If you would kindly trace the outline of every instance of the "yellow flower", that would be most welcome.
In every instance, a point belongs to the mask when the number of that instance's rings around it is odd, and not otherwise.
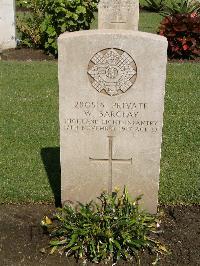
[[[114,190],[117,194],[120,190],[120,189],[117,185],[114,189]]]
[[[46,216],[45,216],[43,220],[41,222],[42,226],[47,226],[52,224],[52,220]]]

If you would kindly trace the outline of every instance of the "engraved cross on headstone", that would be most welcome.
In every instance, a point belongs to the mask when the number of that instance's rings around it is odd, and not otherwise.
[[[109,164],[109,173],[108,188],[108,192],[111,193],[112,193],[113,185],[113,162],[120,163],[127,163],[132,164],[132,158],[128,159],[114,159],[113,156],[113,136],[108,136],[109,144],[109,154],[108,158],[104,159],[89,158],[91,161],[102,162],[108,162]]]
[[[119,0],[118,2],[116,1],[114,5],[113,16],[111,22],[112,24],[125,23],[127,22],[126,17],[124,17],[121,10],[120,4]]]
[[[101,29],[115,29],[134,30],[138,30],[139,14],[139,0],[100,0],[98,11],[98,28]]]

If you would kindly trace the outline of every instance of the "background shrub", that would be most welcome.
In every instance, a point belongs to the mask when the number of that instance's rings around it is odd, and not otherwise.
[[[141,6],[145,9],[152,12],[158,12],[162,11],[165,5],[165,0],[145,0],[144,4]]]
[[[97,9],[97,4],[98,0],[33,0],[29,2],[29,6],[30,13],[28,14],[26,13],[18,15],[17,20],[17,27],[21,35],[21,44],[26,46],[44,49],[47,52],[52,54],[57,55],[57,39],[60,34],[66,31],[73,32],[71,31],[85,30],[89,30],[91,22],[94,18],[94,13]]]
[[[192,59],[196,57],[200,56],[200,16],[196,13],[189,14],[174,14],[166,17],[162,20],[161,25],[159,29],[159,34],[165,36],[169,42],[168,49],[168,54],[169,58],[188,59]]]
[[[164,10],[162,13],[166,15],[181,14],[186,14],[199,13],[200,8],[200,4],[198,1],[200,0],[171,0],[167,2],[166,0]]]
[[[19,8],[28,9],[30,6],[32,2],[33,1],[35,0],[16,0],[16,7]]]

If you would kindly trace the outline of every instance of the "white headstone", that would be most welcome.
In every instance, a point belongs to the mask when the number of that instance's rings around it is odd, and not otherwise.
[[[0,0],[0,50],[8,49],[17,47],[16,46],[16,42],[15,23],[15,0]]]
[[[123,29],[138,30],[139,16],[139,0],[101,0],[99,4],[98,11],[98,28],[101,29]]]
[[[87,202],[98,197],[103,190],[111,192],[116,186],[122,189],[125,185],[132,196],[144,194],[143,205],[148,211],[155,213],[157,209],[158,197],[160,162],[163,118],[167,51],[167,40],[163,37],[143,32],[118,30],[96,30],[61,34],[59,38],[59,74],[60,96],[60,133],[61,149],[62,203],[69,200]]]

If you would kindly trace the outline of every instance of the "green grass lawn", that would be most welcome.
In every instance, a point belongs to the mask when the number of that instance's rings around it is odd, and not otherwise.
[[[41,152],[48,148],[59,147],[58,104],[57,64],[54,62],[29,62],[25,63],[15,62],[6,62],[0,61],[0,67],[1,115],[0,122],[1,126],[0,155],[0,167],[1,171],[0,178],[0,202],[26,202],[53,201],[53,194],[43,162]],[[200,64],[185,63],[183,64],[174,63],[168,65],[168,70],[165,103],[165,112],[160,187],[160,203],[200,203],[200,186],[199,175],[200,171],[199,162],[200,157],[199,148],[199,142],[200,138],[199,131],[199,117],[198,115],[200,92],[199,86],[200,82]],[[58,177],[56,165],[58,158],[49,158],[54,178]]]
[[[157,13],[147,12],[140,12],[139,26],[139,30],[141,31],[153,33],[157,33],[158,29],[160,23],[163,18],[162,16]]]
[[[168,67],[167,83],[166,88],[164,121],[162,157],[161,168],[160,195],[160,202],[165,203],[200,203],[200,122],[199,110],[200,102],[200,64],[186,63],[185,64],[171,63]]]
[[[58,97],[57,74],[57,67],[56,63],[28,63],[0,62],[1,98],[1,141],[0,150],[1,148],[0,163],[1,174],[0,177],[0,201],[32,201],[49,200],[53,197],[51,191],[41,157],[41,149],[47,147],[52,147],[59,146],[58,136],[59,132],[58,123]]]
[[[26,202],[53,201],[54,196],[53,191],[59,197],[60,183],[55,184],[55,179],[59,179],[59,149],[58,99],[57,62],[6,62],[0,61],[0,84],[1,110],[0,123],[1,127],[0,136],[0,202]],[[199,160],[200,155],[199,118],[198,114],[200,93],[200,64],[186,63],[182,64],[174,63],[168,65],[168,70],[165,103],[164,127],[160,185],[160,203],[200,203],[200,171]],[[141,12],[139,30],[155,33],[162,17],[155,13]],[[46,152],[46,169],[52,174],[48,176],[43,163]],[[91,27],[96,28],[97,24],[96,19]]]

